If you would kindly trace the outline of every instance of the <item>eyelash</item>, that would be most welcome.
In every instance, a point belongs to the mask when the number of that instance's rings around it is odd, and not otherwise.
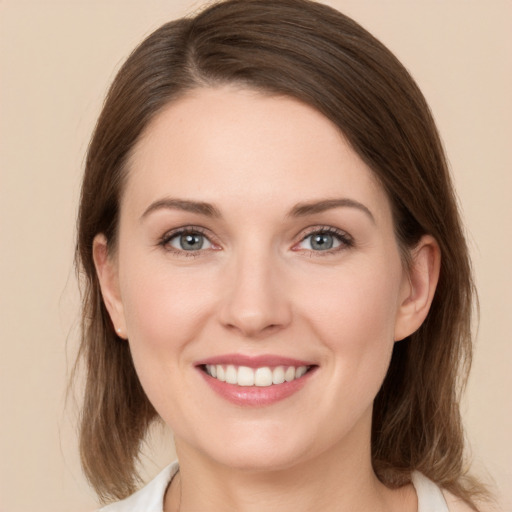
[[[337,247],[322,251],[307,250],[316,256],[327,256],[345,250],[354,246],[354,241],[352,237],[345,232],[337,228],[330,226],[314,226],[306,230],[299,242],[295,243],[293,247],[295,247],[314,235],[325,234],[334,236],[341,244]],[[179,228],[166,233],[161,237],[158,243],[165,250],[180,256],[189,258],[197,257],[206,251],[217,250],[211,248],[194,251],[189,251],[177,249],[169,245],[171,241],[177,237],[185,235],[203,235],[212,245],[216,245],[205,229],[198,226],[186,226],[188,227]],[[298,252],[301,249],[291,249]]]
[[[354,240],[349,234],[337,228],[330,226],[314,226],[306,230],[306,232],[298,243],[294,245],[294,247],[303,242],[308,238],[315,235],[324,234],[331,235],[337,239],[340,244],[339,246],[331,249],[320,251],[309,250],[309,252],[317,256],[329,256],[350,248],[354,246]]]
[[[173,253],[179,256],[190,258],[198,257],[202,253],[211,249],[206,249],[195,251],[189,251],[177,249],[169,245],[174,238],[185,235],[203,235],[212,245],[216,244],[210,240],[211,235],[207,234],[207,230],[197,226],[185,226],[187,227],[178,228],[164,234],[159,240],[158,245],[168,252]]]

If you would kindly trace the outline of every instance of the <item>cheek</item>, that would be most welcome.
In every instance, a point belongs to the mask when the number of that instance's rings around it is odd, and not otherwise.
[[[196,397],[190,395],[187,369],[193,360],[192,354],[209,315],[207,311],[211,310],[212,292],[211,280],[186,272],[171,272],[164,266],[154,266],[150,268],[134,265],[126,268],[129,279],[125,280],[122,291],[130,349],[136,371],[143,389],[151,402],[162,418],[169,424],[174,424],[176,417],[186,417],[187,403],[194,403]]]
[[[330,339],[342,341],[354,337],[367,339],[362,341],[370,342],[376,338],[393,338],[395,320],[398,308],[401,273],[401,268],[399,262],[380,263],[372,261],[367,264],[361,264],[348,267],[342,271],[333,273],[328,279],[323,279],[320,293],[310,294],[304,294],[304,298],[310,303],[305,308],[314,313],[309,317],[318,319],[317,324],[330,332]]]
[[[332,360],[333,370],[336,374],[335,379],[352,392],[366,394],[373,399],[386,373],[394,344],[394,336],[395,322],[398,309],[401,273],[400,261],[387,264],[377,264],[354,267],[328,280],[320,293],[308,298],[303,309],[309,312],[307,317],[317,337],[327,347],[325,364]]]
[[[204,319],[213,297],[211,277],[195,274],[184,268],[170,272],[166,265],[156,266],[149,268],[133,265],[134,270],[125,272],[129,276],[122,291],[128,333],[135,357],[137,352],[152,355],[162,363],[171,362],[160,358],[161,354],[183,349],[194,339],[204,323]]]

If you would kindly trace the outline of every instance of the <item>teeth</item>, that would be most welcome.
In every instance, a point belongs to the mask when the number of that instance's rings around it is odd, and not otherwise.
[[[294,380],[296,371],[294,367],[288,367],[285,372],[285,380],[288,382],[290,382]]]
[[[226,369],[226,382],[230,384],[237,384],[237,372],[236,368],[232,365],[228,365]]]
[[[290,382],[303,376],[308,370],[308,366],[292,367],[294,366],[287,367],[279,366],[274,368],[266,367],[262,367],[255,369],[244,366],[237,367],[233,365],[206,365],[206,373],[220,381],[240,386],[248,387],[252,386],[261,387],[267,387],[273,385],[278,385],[286,382]]]
[[[297,378],[297,379],[303,376],[307,371],[307,367],[303,366],[297,368],[295,374],[295,378]]]
[[[285,382],[285,371],[283,367],[279,366],[280,367],[276,367],[273,371],[273,384],[281,384]]]
[[[240,386],[253,386],[255,383],[255,372],[251,368],[243,366],[239,366],[237,376],[237,381],[236,383]]]
[[[273,381],[272,370],[268,367],[264,367],[256,369],[255,374],[255,385],[259,387],[266,387],[272,385]]]

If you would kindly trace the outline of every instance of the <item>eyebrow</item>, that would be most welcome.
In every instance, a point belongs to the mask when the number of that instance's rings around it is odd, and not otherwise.
[[[349,198],[341,198],[339,199],[330,199],[313,202],[301,203],[298,204],[293,207],[289,215],[293,217],[300,217],[324,212],[331,209],[342,207],[348,207],[355,208],[365,213],[375,225],[375,219],[372,213],[366,206],[359,202]]]
[[[294,206],[288,214],[288,217],[302,217],[324,212],[334,208],[347,207],[355,208],[365,213],[374,224],[375,219],[372,213],[366,206],[359,202],[349,198],[341,198],[339,199],[329,199],[311,202],[299,203]],[[153,212],[163,209],[168,209],[185,211],[202,215],[213,218],[222,218],[220,211],[211,203],[181,199],[165,198],[153,202],[144,212],[141,217],[142,220]]]
[[[141,221],[150,214],[158,210],[165,209],[181,210],[214,218],[219,218],[222,216],[219,210],[210,203],[179,199],[165,198],[153,202],[144,212],[141,217]]]

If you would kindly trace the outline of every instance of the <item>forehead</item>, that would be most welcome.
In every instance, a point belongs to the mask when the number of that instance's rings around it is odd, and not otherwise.
[[[245,206],[251,202],[260,207],[286,207],[288,203],[342,196],[373,203],[374,209],[388,209],[387,198],[372,172],[347,142],[338,128],[317,110],[290,97],[268,95],[255,90],[226,87],[196,89],[165,107],[150,123],[138,142],[130,160],[125,198],[132,208],[140,210],[158,196],[168,195],[217,203],[230,202]]]

